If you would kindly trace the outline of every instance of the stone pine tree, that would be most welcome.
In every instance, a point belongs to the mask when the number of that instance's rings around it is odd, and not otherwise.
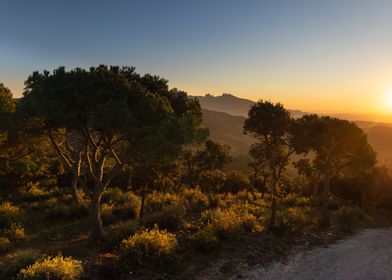
[[[166,146],[178,147],[193,140],[197,136],[201,122],[201,110],[197,101],[188,98],[185,92],[174,89],[170,90],[166,80],[149,74],[142,76],[136,73],[134,67],[109,67],[102,65],[87,70],[78,68],[68,71],[62,66],[51,73],[47,71],[33,73],[26,82],[26,88],[21,103],[21,110],[25,111],[25,115],[40,120],[38,128],[49,139],[58,155],[62,159],[65,166],[74,171],[74,178],[79,176],[78,172],[79,166],[84,165],[94,181],[94,188],[90,190],[90,204],[89,208],[91,228],[90,240],[95,243],[102,238],[102,223],[100,215],[100,206],[101,198],[113,178],[127,165],[137,162],[137,158],[141,151],[149,151],[148,147],[151,137],[159,138]]]
[[[315,153],[315,156],[312,164],[319,174],[318,178],[322,178],[322,204],[320,224],[325,228],[330,224],[329,217],[328,205],[329,199],[331,178],[337,177],[344,174],[356,174],[370,169],[376,164],[376,154],[368,142],[366,134],[355,123],[331,117],[319,117],[316,115],[307,115],[297,121],[301,123],[302,141],[302,145],[307,149]]]

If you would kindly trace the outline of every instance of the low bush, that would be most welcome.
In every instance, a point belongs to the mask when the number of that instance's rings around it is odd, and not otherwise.
[[[51,207],[46,209],[47,215],[48,213],[49,218],[56,219],[74,219],[86,217],[88,214],[88,206],[84,204],[79,203],[79,204],[72,203],[70,204],[59,203]]]
[[[123,221],[125,222],[120,222],[112,225],[108,228],[107,233],[107,243],[108,247],[111,247],[116,246],[123,240],[128,237],[133,235],[137,232],[140,227],[136,221]]]
[[[4,237],[0,237],[0,252],[4,252],[8,250],[9,249],[11,245],[11,241],[8,238]]]
[[[45,206],[51,209],[52,208],[56,207],[59,203],[59,200],[57,198],[53,197],[51,198],[47,200],[46,200],[45,204],[46,204]]]
[[[194,234],[190,237],[190,240],[195,250],[200,251],[207,251],[214,248],[218,246],[219,242],[219,238],[216,234],[215,228],[210,224],[205,227],[200,229]]]
[[[32,183],[34,182],[29,182],[28,184],[19,188],[18,187],[18,191],[23,198],[28,201],[40,200],[46,198],[48,198],[51,194],[51,192],[42,188],[39,183],[40,182]]]
[[[157,192],[154,191],[152,194],[147,195],[145,203],[145,208],[146,212],[152,212],[160,210],[164,207],[170,205],[175,205],[181,203],[181,198],[179,195],[167,193]]]
[[[153,227],[156,223],[161,229],[175,230],[180,228],[184,221],[185,209],[183,206],[175,205],[169,205],[161,209],[161,210],[150,213],[144,218],[144,224],[148,227]]]
[[[182,196],[185,203],[186,207],[189,211],[195,212],[199,212],[207,208],[209,204],[208,196],[201,192],[202,191],[198,188],[187,188],[182,191],[181,196]]]
[[[135,263],[141,265],[152,262],[153,263],[161,264],[161,265],[171,261],[175,258],[175,254],[178,246],[177,240],[175,235],[164,230],[160,230],[156,227],[150,230],[145,230],[130,237],[122,241],[120,249],[122,255],[125,260],[130,260]]]
[[[10,227],[5,230],[5,234],[9,240],[16,242],[18,242],[24,239],[25,238],[25,234],[23,226],[19,223],[12,223]]]
[[[104,203],[121,202],[121,203],[124,202],[124,194],[122,190],[118,188],[109,188],[104,194],[102,197],[102,202]]]
[[[295,207],[286,209],[277,212],[277,221],[275,231],[280,233],[289,232],[300,232],[314,223],[314,220],[309,208]]]
[[[223,210],[219,208],[213,211],[205,211],[202,216],[202,219],[209,224],[212,229],[219,238],[228,238],[235,237],[239,234],[246,231],[251,231],[257,226],[257,221],[255,217],[251,214],[246,211],[242,211],[233,207],[228,209]]]
[[[122,200],[115,203],[114,206],[113,213],[118,216],[124,218],[134,219],[135,218],[139,215],[141,205],[141,201],[140,198],[131,192],[123,193]]]
[[[42,255],[37,251],[29,249],[28,250],[18,251],[12,253],[12,258],[8,261],[4,263],[0,270],[3,272],[6,279],[14,279],[20,271],[22,269],[33,264],[38,260],[42,259]]]
[[[101,206],[100,213],[102,220],[105,223],[109,223],[113,222],[115,218],[114,217],[113,213],[114,207],[112,204],[107,203],[103,203]]]
[[[70,257],[64,257],[58,256],[56,257],[48,257],[41,261],[36,262],[28,267],[21,269],[19,276],[22,279],[41,280],[70,280],[79,279],[83,272],[83,267],[81,261],[76,260]]]
[[[307,207],[310,203],[310,202],[309,198],[297,195],[298,194],[289,194],[282,199],[281,203],[285,205],[287,207]]]
[[[351,206],[345,206],[347,207],[342,207],[340,208],[333,214],[332,219],[337,226],[342,230],[347,232],[351,232],[357,227],[363,223],[368,221],[368,217],[367,216],[362,210],[357,207]]]
[[[113,206],[112,210],[112,214],[113,214],[121,218],[128,218],[132,219],[137,217],[139,213],[141,204],[140,198],[131,192],[124,192],[118,188],[111,188],[102,196],[102,202]]]
[[[11,203],[7,201],[0,203],[0,226],[4,227],[8,226],[14,222],[16,222],[19,216],[19,209],[18,207],[11,204]]]

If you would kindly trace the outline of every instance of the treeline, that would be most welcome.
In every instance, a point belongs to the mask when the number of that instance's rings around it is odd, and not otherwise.
[[[138,207],[131,216],[146,221],[146,212],[154,210],[148,200],[152,194],[163,193],[179,195],[189,190],[200,191],[200,203],[209,209],[217,209],[227,197],[240,194],[241,201],[269,209],[266,228],[273,231],[282,226],[281,209],[294,196],[297,202],[303,198],[307,207],[314,209],[318,215],[318,224],[324,227],[330,226],[330,217],[336,201],[357,206],[370,212],[391,210],[392,192],[390,171],[386,168],[376,166],[376,154],[368,143],[366,135],[355,123],[335,118],[309,115],[294,119],[281,104],[261,100],[251,107],[244,126],[244,133],[254,136],[255,142],[250,148],[247,171],[231,170],[227,164],[236,159],[230,158],[230,147],[208,139],[208,131],[202,127],[202,115],[199,103],[188,97],[186,92],[169,88],[167,80],[156,76],[138,74],[133,67],[108,67],[103,65],[86,69],[78,68],[68,71],[61,67],[53,71],[35,72],[26,80],[22,98],[14,99],[10,91],[4,85],[0,84],[0,182],[2,197],[9,199],[19,196],[26,198],[38,185],[47,190],[54,187],[67,192],[72,198],[72,204],[76,207],[87,204],[90,229],[89,238],[92,244],[101,241],[103,237],[102,214],[108,193],[133,192],[129,197]],[[166,224],[172,223],[170,213],[166,217]],[[201,233],[200,238],[208,239],[213,237]]]

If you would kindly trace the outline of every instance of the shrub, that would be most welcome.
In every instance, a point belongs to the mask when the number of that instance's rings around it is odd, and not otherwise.
[[[73,195],[69,193],[67,194],[62,195],[62,197],[61,197],[63,201],[70,202],[72,202],[74,199]],[[80,197],[80,191],[78,191],[78,193],[76,195],[79,200]]]
[[[277,223],[275,231],[282,233],[286,231],[295,232],[300,232],[313,223],[313,219],[309,209],[308,208],[295,207],[284,210],[277,212]]]
[[[241,233],[245,231],[252,231],[257,224],[256,218],[251,214],[246,211],[237,210],[233,207],[229,209],[223,210],[219,208],[214,211],[207,211],[203,213],[202,218],[205,222],[206,220],[215,232],[218,237],[222,238],[227,238],[234,237]]]
[[[152,227],[156,224],[161,228],[171,230],[175,230],[179,228],[183,224],[185,212],[185,208],[181,206],[173,205],[166,206],[158,211],[156,211],[147,215],[144,220],[144,224],[148,227]]]
[[[245,189],[250,183],[248,176],[245,175],[239,172],[231,172],[229,173],[228,173],[224,181],[223,188],[222,186],[221,192],[224,192],[237,193]]]
[[[342,207],[334,213],[333,217],[332,218],[339,228],[344,231],[351,232],[358,226],[363,222],[367,222],[368,218],[364,212],[360,209],[357,207],[351,206],[347,206],[349,207]]]
[[[118,188],[109,188],[104,194],[102,197],[102,201],[103,203],[118,202],[124,202],[124,194],[122,190]]]
[[[106,203],[104,203],[101,205],[100,214],[103,222],[108,223],[110,223],[114,221],[113,211],[114,207],[113,205]]]
[[[303,207],[307,207],[310,203],[309,198],[301,196],[299,196],[296,194],[290,194],[286,196],[282,200],[282,204],[284,204],[288,207],[296,207],[294,206]]]
[[[155,191],[151,194],[147,195],[145,205],[145,209],[147,212],[151,212],[155,211],[160,210],[164,207],[170,205],[175,205],[180,203],[181,201],[181,197],[175,194],[157,192]]]
[[[76,260],[70,257],[64,257],[58,256],[56,257],[48,257],[41,261],[39,261],[25,268],[20,271],[19,276],[21,279],[48,280],[71,280],[80,278],[83,271],[83,267],[81,261]]]
[[[60,203],[62,204],[57,204],[51,208],[46,209],[47,215],[48,213],[49,218],[56,219],[73,219],[86,217],[88,213],[88,209],[87,205],[81,204],[75,204],[73,203],[69,205],[64,204]]]
[[[10,240],[8,238],[4,237],[0,237],[0,252],[3,252],[8,250],[11,244]]]
[[[200,229],[194,234],[192,235],[190,239],[194,248],[198,251],[207,251],[216,247],[219,243],[219,239],[216,234],[214,227],[210,224],[205,227]]]
[[[18,190],[21,196],[26,200],[31,200],[29,201],[44,199],[42,198],[46,198],[52,193],[48,191],[43,189],[40,185],[39,182],[33,183],[34,182],[29,182],[28,184],[19,188]]]
[[[169,261],[173,260],[177,246],[177,240],[175,235],[164,230],[160,230],[156,227],[150,230],[145,230],[130,237],[122,241],[120,249],[123,257],[128,258],[132,261],[138,264],[142,265],[148,262],[152,262],[160,264],[163,264]]]
[[[12,258],[8,261],[4,263],[3,267],[0,269],[4,272],[4,276],[8,279],[12,279],[17,276],[20,270],[32,264],[41,258],[41,254],[38,252],[34,250],[28,249],[29,250],[18,251],[12,254]]]
[[[45,203],[48,208],[53,208],[57,206],[59,202],[58,199],[53,197],[53,198],[48,199]]]
[[[247,232],[251,232],[255,230],[258,224],[257,219],[254,215],[251,214],[246,211],[243,213],[242,214],[242,226],[246,233]]]
[[[182,196],[187,208],[191,211],[199,212],[208,207],[209,203],[208,197],[198,188],[192,189],[194,188],[187,188],[182,191],[181,196]]]
[[[140,198],[131,192],[123,193],[122,200],[115,203],[114,206],[113,212],[115,215],[119,215],[121,217],[127,217],[125,218],[133,219],[137,217],[139,213],[141,205],[141,201]]]
[[[141,203],[140,198],[131,192],[124,192],[118,188],[111,188],[102,196],[102,202],[109,204],[113,206],[112,213],[121,217],[131,218],[136,218],[139,214]]]
[[[2,227],[8,226],[17,220],[19,213],[19,209],[18,207],[11,204],[11,203],[7,201],[0,203],[0,226],[4,226]]]
[[[108,246],[111,247],[114,245],[118,245],[121,241],[130,236],[136,233],[139,228],[139,224],[135,221],[126,221],[124,222],[120,222],[116,224],[110,226],[107,233],[108,235],[107,240],[108,238]]]
[[[24,229],[22,225],[18,223],[14,223],[5,231],[7,236],[9,240],[17,242],[22,240],[25,238],[25,234]]]

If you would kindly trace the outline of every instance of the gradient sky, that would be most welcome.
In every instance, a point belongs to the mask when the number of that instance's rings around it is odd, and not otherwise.
[[[375,113],[384,113],[392,109],[392,104],[387,106],[387,92],[392,91],[392,0],[290,0],[252,1],[184,0],[86,1],[0,0],[0,80],[14,92],[15,96],[20,96],[23,89],[23,82],[32,71],[45,69],[52,70],[61,65],[71,68],[78,66],[85,67],[101,64],[135,66],[140,73],[150,72],[169,79],[171,87],[177,87],[193,95],[229,93],[254,100],[261,98],[282,102],[286,107],[314,112]]]

